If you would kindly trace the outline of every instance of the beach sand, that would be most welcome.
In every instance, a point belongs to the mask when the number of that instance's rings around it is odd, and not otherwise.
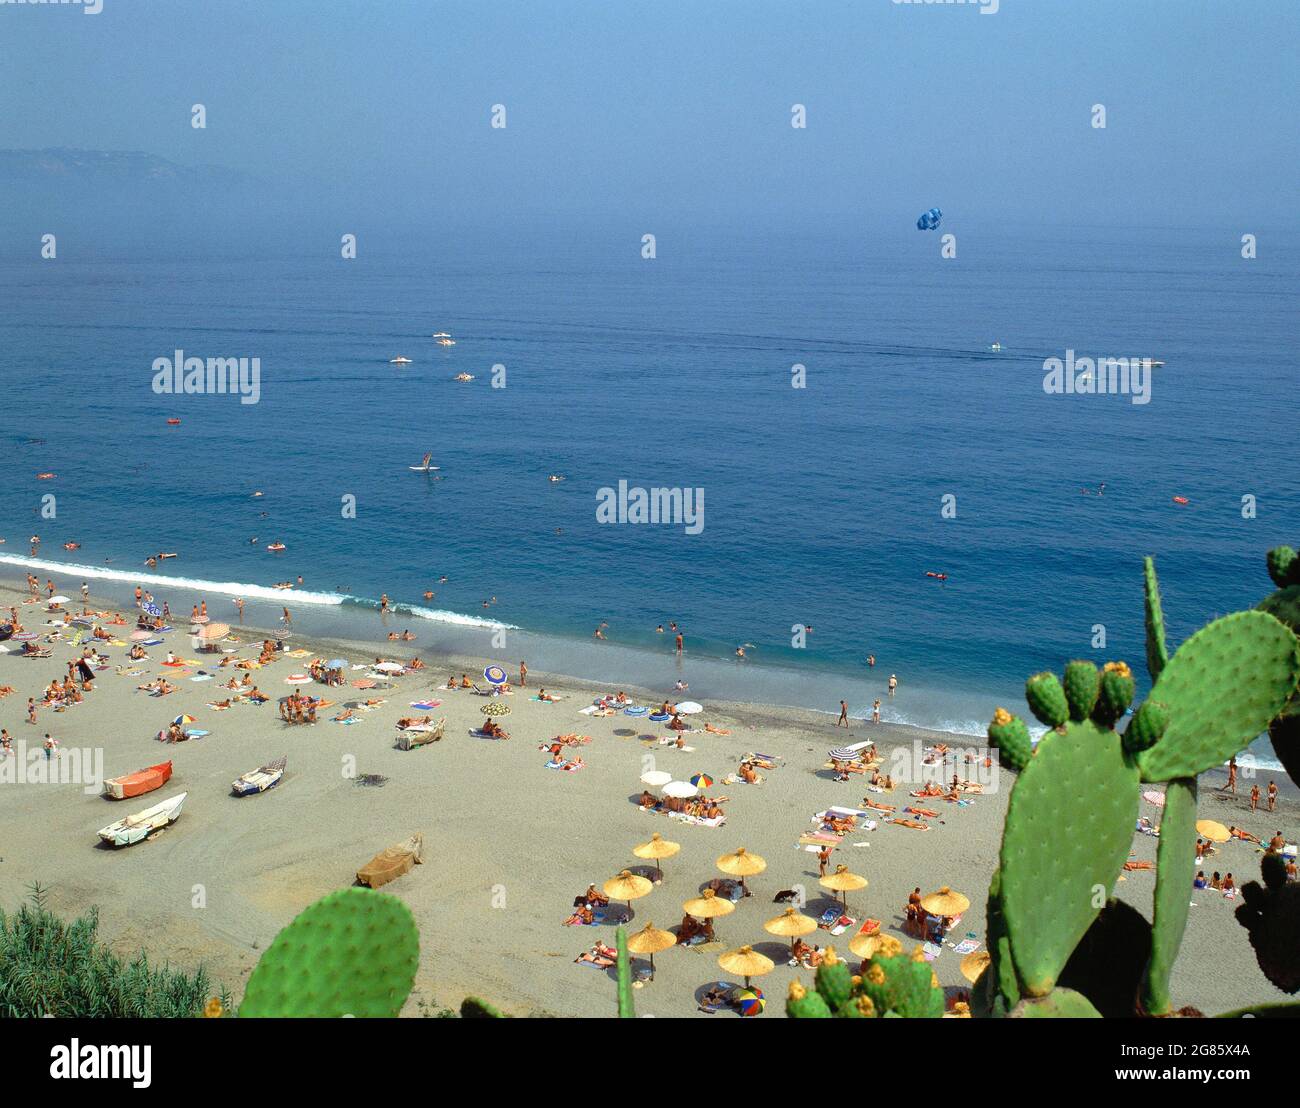
[[[828,748],[873,739],[890,771],[936,740],[960,747],[961,738],[857,721],[848,731],[815,711],[708,701],[693,721],[731,730],[729,735],[690,734],[689,753],[658,744],[665,726],[621,715],[594,719],[578,712],[610,687],[530,671],[528,688],[509,696],[508,742],[470,737],[485,700],[469,691],[441,691],[450,673],[480,676],[489,660],[424,656],[428,669],[370,692],[305,686],[341,702],[365,695],[388,698],[354,727],[329,722],[331,708],[311,727],[281,722],[274,701],[292,691],[283,679],[309,661],[284,657],[253,675],[272,703],[211,711],[232,668],[207,683],[169,676],[179,691],[158,699],[135,690],[146,678],[116,675],[126,649],[107,647],[111,665],[82,704],[60,713],[44,708],[35,727],[25,723],[25,701],[65,671],[74,648],[60,642],[51,661],[22,660],[13,645],[0,659],[0,683],[17,691],[0,702],[0,724],[36,751],[48,729],[69,759],[73,748],[102,748],[107,777],[171,758],[173,780],[147,797],[117,802],[86,794],[80,784],[11,784],[0,790],[0,906],[15,909],[35,880],[48,890],[50,906],[67,917],[98,904],[103,937],[122,955],[145,949],[153,960],[192,970],[200,961],[237,999],[254,964],[280,928],[319,896],[353,883],[355,871],[380,850],[416,832],[424,833],[424,863],[383,889],[408,903],[421,929],[421,969],[404,1015],[430,1014],[473,993],[516,1015],[609,1016],[616,1012],[613,972],[573,962],[597,941],[613,944],[614,925],[563,927],[575,896],[626,868],[646,872],[630,849],[657,831],[683,848],[664,864],[664,882],[634,904],[632,926],[677,927],[686,901],[719,874],[714,860],[740,846],[767,858],[767,871],[749,881],[753,894],[716,925],[721,946],[669,949],[656,956],[657,978],[635,992],[640,1015],[695,1016],[698,993],[727,975],[716,966],[720,951],[751,943],[778,963],[759,983],[771,999],[767,1015],[780,1015],[789,981],[812,973],[786,966],[788,943],[765,934],[761,924],[784,909],[771,901],[777,890],[803,887],[811,916],[830,905],[830,895],[817,886],[817,856],[795,849],[813,814],[831,805],[860,807],[865,778],[836,783],[825,762]],[[995,863],[1010,778],[1001,774],[967,807],[917,800],[941,813],[927,832],[886,824],[847,836],[831,860],[869,878],[869,888],[848,896],[852,916],[879,919],[885,932],[899,936],[907,893],[950,885],[973,903],[948,940],[984,939],[985,892]],[[1175,1001],[1213,1012],[1284,997],[1260,973],[1231,903],[1209,891],[1196,893],[1174,981]],[[710,794],[730,796],[721,828],[690,825],[637,808],[640,775],[651,768],[715,778]],[[1209,774],[1202,789],[1201,816],[1239,825],[1266,839],[1279,827],[1295,842],[1297,805],[1288,781],[1277,813],[1249,813],[1249,780],[1235,800],[1212,794]],[[117,851],[100,845],[95,832],[118,818],[183,791],[189,794],[180,820],[144,843]],[[428,696],[443,700],[430,714],[447,718],[445,740],[407,752],[395,749],[395,721]],[[419,644],[311,642],[292,637],[286,647],[358,662],[420,654]],[[591,735],[581,772],[549,771],[541,744],[567,731]],[[289,757],[282,785],[261,796],[231,797],[233,778],[281,755]],[[1247,844],[1229,843],[1205,867],[1235,874],[1239,883],[1258,878],[1259,852]],[[745,752],[776,754],[781,759],[760,785],[722,784]],[[182,627],[142,665],[151,679],[169,648],[214,673],[218,656],[194,654]],[[184,711],[211,735],[172,746],[155,741],[155,733]],[[1120,880],[1117,893],[1148,915],[1155,875],[1138,870]],[[44,626],[44,605],[22,605],[26,592],[0,588],[0,604],[16,604],[29,631]],[[941,985],[961,987],[960,956],[946,945],[933,965]],[[236,627],[240,658],[256,654],[261,635]],[[847,953],[847,939],[819,931],[807,939]],[[638,703],[658,704],[671,691],[627,689]],[[1135,858],[1154,859],[1155,838],[1134,838]],[[565,699],[547,704],[529,698],[542,685]],[[908,804],[906,782],[878,802]],[[383,775],[383,786],[360,785],[360,774]],[[1142,813],[1158,821],[1159,809],[1143,801]]]

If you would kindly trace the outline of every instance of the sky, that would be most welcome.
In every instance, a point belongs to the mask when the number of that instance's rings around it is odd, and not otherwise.
[[[243,170],[266,182],[267,195],[322,217],[358,207],[397,221],[438,213],[486,225],[524,220],[673,219],[742,223],[753,220],[896,222],[934,205],[969,218],[1042,224],[1231,227],[1268,219],[1295,225],[1300,4],[1287,0],[1221,3],[1180,0],[1002,0],[993,14],[971,4],[906,4],[883,0],[493,0],[106,0],[95,16],[76,8],[0,2],[0,147],[141,150],[188,165],[214,164]],[[190,126],[195,102],[207,109],[206,129]],[[790,126],[795,103],[806,106],[807,128]],[[495,104],[506,105],[506,128],[489,126]],[[1093,104],[1105,105],[1106,129],[1092,127]]]

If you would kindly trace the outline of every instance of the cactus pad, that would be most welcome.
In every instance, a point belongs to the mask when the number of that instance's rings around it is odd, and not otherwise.
[[[1125,731],[1123,737],[1124,749],[1132,754],[1149,749],[1159,741],[1169,726],[1169,712],[1166,706],[1149,698],[1138,708]]]
[[[1093,720],[1103,727],[1110,727],[1126,713],[1135,695],[1135,682],[1128,665],[1122,662],[1107,662],[1101,676],[1097,702],[1092,714]]]
[[[1267,552],[1267,564],[1270,577],[1280,590],[1291,586],[1300,585],[1300,561],[1294,549],[1288,546],[1280,546]]]
[[[1071,719],[1079,721],[1089,718],[1096,704],[1099,692],[1099,676],[1095,666],[1092,662],[1075,660],[1068,663],[1065,668],[1063,684]]]
[[[1101,1018],[1101,1014],[1084,995],[1069,989],[1059,987],[1052,990],[1047,996],[1039,998],[1027,998],[1008,1013],[1011,1018]]]
[[[937,983],[933,970],[918,947],[912,954],[877,955],[868,960],[857,989],[859,994],[869,998],[878,1014],[912,1018],[938,1018],[944,1014],[944,993]]]
[[[1151,956],[1145,972],[1140,995],[1141,1007],[1149,1015],[1161,1016],[1171,1014],[1173,1007],[1169,993],[1169,980],[1183,937],[1189,910],[1189,891],[1195,874],[1197,785],[1195,777],[1172,780],[1167,786],[1158,847],[1152,930]]]
[[[1017,771],[1022,769],[1033,753],[1033,745],[1027,727],[1023,721],[999,706],[996,710],[987,732],[991,743],[1001,751],[1001,760]]]
[[[631,981],[630,954],[628,949],[626,927],[620,924],[616,932],[616,968],[617,990],[617,1009],[619,1018],[635,1018],[635,1011]]]
[[[847,963],[837,958],[833,947],[828,947],[824,958],[815,975],[815,983],[817,991],[826,1002],[829,1008],[838,1011],[850,997],[853,990],[852,974]]]
[[[1157,576],[1153,559],[1149,556],[1144,559],[1144,591],[1147,665],[1150,677],[1153,682],[1158,678],[1168,660],[1164,622]]]
[[[1000,856],[1000,903],[1017,975],[1024,992],[1036,997],[1049,993],[1066,961],[1097,915],[1128,855],[1138,806],[1139,782],[1137,771],[1123,753],[1120,736],[1089,721],[1069,724],[1063,731],[1047,733],[1039,743],[1034,756],[1017,779],[1009,801]]]
[[[815,991],[809,991],[799,980],[791,980],[786,1003],[786,1015],[791,1018],[832,1018],[832,1014],[825,1000]]]
[[[1289,994],[1300,992],[1300,944],[1296,941],[1300,932],[1300,885],[1285,882],[1280,885],[1262,886],[1257,882],[1249,882],[1241,888],[1245,903],[1236,909],[1236,918],[1247,930],[1261,970],[1276,987]],[[1267,869],[1263,873],[1267,882],[1272,883],[1273,878]]]
[[[282,930],[263,954],[248,981],[238,1015],[246,1017],[395,1017],[400,1011],[413,985],[419,957],[419,937],[415,922],[407,906],[391,895],[362,888],[350,888],[331,893],[307,908]]]
[[[1182,644],[1154,684],[1150,697],[1170,707],[1170,724],[1160,742],[1136,755],[1144,782],[1161,782],[1195,775],[1221,765],[1242,750],[1282,712],[1300,680],[1300,643],[1292,632],[1272,616],[1260,611],[1237,612],[1207,625]]]

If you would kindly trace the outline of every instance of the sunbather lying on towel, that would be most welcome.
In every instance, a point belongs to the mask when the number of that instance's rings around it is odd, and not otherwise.
[[[575,958],[575,963],[589,963],[604,968],[610,968],[616,964],[617,954],[615,949],[605,944],[597,942],[591,951],[582,954]]]
[[[731,733],[730,729],[725,729],[716,727],[706,722],[703,729],[708,733],[720,735],[730,735]]]
[[[888,822],[915,829],[929,830],[930,826],[922,821],[904,818],[896,818]]]

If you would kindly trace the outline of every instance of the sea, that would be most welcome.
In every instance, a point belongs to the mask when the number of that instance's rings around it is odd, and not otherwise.
[[[337,239],[281,248],[149,253],[62,242],[57,260],[0,259],[0,384],[5,402],[0,473],[0,574],[19,582],[28,570],[75,598],[81,581],[126,603],[138,582],[180,613],[202,596],[216,619],[234,618],[233,597],[246,598],[250,623],[274,620],[288,604],[296,634],[330,634],[387,649],[387,632],[411,629],[415,652],[465,651],[516,666],[665,691],[685,680],[692,695],[867,714],[878,697],[886,720],[979,735],[998,704],[1023,712],[1023,679],[1074,658],[1127,659],[1143,680],[1142,556],[1155,556],[1173,643],[1217,616],[1256,604],[1270,589],[1263,558],[1269,546],[1300,540],[1300,466],[1295,465],[1298,251],[1261,239],[1257,258],[1243,258],[1239,232],[1230,229],[961,226],[956,257],[943,258],[939,233],[903,228],[660,227],[650,258],[639,227],[573,225],[525,235],[474,233],[391,243],[342,258]],[[259,359],[259,397],[156,392],[156,361],[182,356]],[[1044,386],[1054,359],[1153,358],[1142,393],[1053,393]],[[697,521],[603,522],[597,508],[618,486],[673,490],[702,511]],[[144,560],[156,551],[178,553],[151,571]],[[412,472],[428,452],[437,471]]]

